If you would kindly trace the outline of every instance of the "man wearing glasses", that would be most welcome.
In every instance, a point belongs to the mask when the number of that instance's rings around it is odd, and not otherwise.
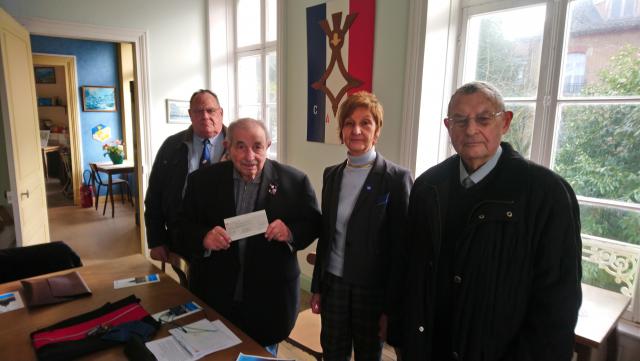
[[[574,341],[574,330],[581,301],[581,247],[579,209],[574,192],[566,181],[548,169],[526,160],[507,143],[500,141],[511,125],[513,113],[506,110],[500,91],[486,82],[473,82],[460,87],[451,98],[447,117],[444,121],[457,154],[428,170],[417,179],[411,193],[409,208],[409,232],[406,256],[409,264],[404,349],[405,360],[571,360]]]
[[[171,136],[165,140],[158,152],[151,171],[148,188],[145,199],[145,220],[147,236],[147,240],[151,258],[167,262],[169,251],[177,253],[188,259],[178,233],[178,211],[183,197],[187,176],[194,171],[220,161],[224,155],[224,148],[223,143],[226,133],[226,128],[223,124],[223,110],[220,106],[217,95],[209,90],[198,90],[191,96],[189,113],[191,124],[189,128]]]

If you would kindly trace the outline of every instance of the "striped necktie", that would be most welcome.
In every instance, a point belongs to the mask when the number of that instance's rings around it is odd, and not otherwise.
[[[199,169],[209,165],[211,164],[211,156],[209,147],[210,143],[209,139],[205,139],[204,141],[203,139],[203,149],[199,164]]]

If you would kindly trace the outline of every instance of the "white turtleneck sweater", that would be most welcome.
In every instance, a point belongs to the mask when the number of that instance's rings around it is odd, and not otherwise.
[[[327,270],[334,275],[341,277],[343,275],[344,263],[344,253],[347,228],[350,217],[360,192],[376,158],[375,148],[360,156],[352,156],[348,154],[348,161],[343,173],[340,188],[334,241],[331,246],[331,250]]]

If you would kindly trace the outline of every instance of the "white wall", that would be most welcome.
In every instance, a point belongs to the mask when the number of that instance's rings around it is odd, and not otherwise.
[[[286,131],[286,162],[308,174],[319,198],[322,185],[322,173],[325,167],[342,161],[347,156],[343,145],[329,145],[306,141],[307,70],[306,51],[306,8],[324,2],[308,0],[291,0],[286,3],[285,16],[285,35],[286,95],[284,112]],[[373,92],[379,97],[384,109],[384,120],[383,131],[376,149],[392,162],[398,162],[400,157],[402,109],[407,37],[408,9],[408,0],[378,0],[376,6],[374,57]],[[307,251],[299,253],[299,261],[305,277],[310,277],[312,270],[305,261]],[[315,250],[315,243],[307,250]]]
[[[207,86],[206,35],[206,0],[177,1],[173,0],[114,0],[106,1],[60,0],[53,1],[39,0],[0,0],[0,6],[14,17],[30,17],[109,27],[118,27],[147,30],[148,34],[150,103],[151,111],[150,117],[152,133],[150,137],[154,154],[166,137],[185,128],[187,126],[166,124],[165,99],[188,99],[193,91]]]

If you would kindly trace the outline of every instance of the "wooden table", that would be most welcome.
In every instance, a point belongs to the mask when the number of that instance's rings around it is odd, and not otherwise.
[[[48,180],[48,163],[47,154],[53,152],[59,152],[61,148],[61,146],[57,145],[50,145],[52,146],[47,146],[41,147],[42,156],[43,160],[43,166],[45,175],[45,179]]]
[[[113,174],[126,174],[135,172],[135,164],[130,161],[126,161],[121,164],[114,164],[110,162],[102,163],[94,163],[96,166],[98,171],[108,174],[108,182],[107,186],[111,204],[112,208],[112,218],[114,218],[115,212],[114,207],[113,188],[112,190],[113,178]],[[96,198],[95,200],[97,205],[99,196],[98,192],[96,192]],[[93,185],[95,190],[95,183],[94,185]]]
[[[577,324],[575,330],[576,350],[579,356],[578,360],[590,360],[592,350],[599,348],[606,340],[611,347],[615,347],[615,339],[608,337],[613,329],[617,326],[618,321],[622,314],[627,308],[630,302],[629,298],[621,294],[582,283],[582,293],[583,297]]]
[[[177,322],[184,324],[194,322],[205,317],[211,320],[221,319],[243,342],[231,348],[213,353],[202,359],[223,361],[235,360],[240,353],[269,356],[266,350],[188,291],[154,266],[141,255],[135,255],[98,263],[76,269],[81,275],[93,293],[91,296],[59,304],[32,309],[24,308],[0,314],[0,360],[36,360],[36,354],[31,344],[29,334],[34,331],[60,321],[95,309],[109,302],[116,301],[134,293],[141,301],[141,305],[151,314],[155,313],[192,300],[205,308],[203,312],[199,312],[181,319]],[[154,273],[160,273],[160,282],[120,289],[113,289],[113,280],[145,275]],[[83,360],[126,360],[122,345],[87,355]],[[0,294],[22,289],[19,281],[0,284]],[[163,325],[156,335],[155,339],[168,336],[168,329],[175,326]],[[52,274],[63,274],[71,271],[67,270]]]

